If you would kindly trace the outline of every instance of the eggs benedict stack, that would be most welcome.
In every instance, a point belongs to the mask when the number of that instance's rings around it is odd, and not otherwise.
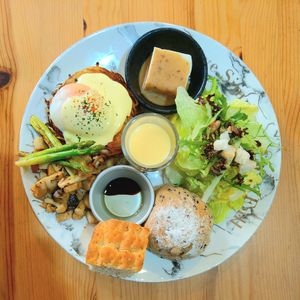
[[[112,155],[121,152],[121,133],[123,128],[127,121],[135,115],[137,111],[137,102],[130,93],[123,78],[120,74],[112,72],[98,66],[93,66],[77,72],[71,76],[54,92],[53,96],[48,103],[48,117],[50,125],[59,136],[63,137],[66,143],[70,143],[87,140],[93,140],[98,144],[105,145]]]

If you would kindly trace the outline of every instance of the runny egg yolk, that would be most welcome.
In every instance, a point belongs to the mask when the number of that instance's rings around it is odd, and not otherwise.
[[[130,114],[132,109],[132,101],[125,87],[101,73],[86,73],[79,77],[77,83],[67,84],[60,89],[53,98],[50,105],[50,117],[55,125],[61,130],[67,143],[76,142],[80,140],[93,140],[100,144],[105,145],[112,141],[114,137],[121,129],[126,119]]]

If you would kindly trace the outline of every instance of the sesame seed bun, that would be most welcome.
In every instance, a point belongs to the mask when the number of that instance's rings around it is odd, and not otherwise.
[[[164,258],[174,260],[178,260],[197,256],[202,253],[209,242],[211,230],[213,226],[212,217],[206,204],[202,201],[200,197],[183,188],[169,185],[165,185],[156,192],[155,205],[145,225],[150,230],[149,249],[156,254]]]

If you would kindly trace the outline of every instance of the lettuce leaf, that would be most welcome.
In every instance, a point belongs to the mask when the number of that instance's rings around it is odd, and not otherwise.
[[[178,169],[173,166],[168,166],[170,167],[166,168],[165,174],[170,182],[170,183],[174,185],[178,185],[182,184],[184,179],[184,175],[182,175]]]
[[[246,114],[249,120],[255,120],[256,115],[258,111],[258,107],[255,105],[239,99],[234,99],[229,105],[226,115],[226,119],[228,120],[232,119],[232,118],[235,114],[240,113]]]
[[[249,187],[254,187],[262,183],[262,178],[257,171],[258,170],[252,170],[245,174],[244,180],[244,184],[251,186]]]
[[[243,205],[246,193],[240,190],[233,187],[229,184],[223,181],[222,181],[216,188],[212,197],[212,200],[208,202],[208,206],[213,214],[214,222],[217,224],[225,220],[225,219],[232,210],[238,211]]]
[[[177,112],[180,118],[183,127],[188,128],[192,130],[197,127],[200,128],[198,130],[208,122],[209,116],[206,107],[202,105],[197,104],[194,99],[189,96],[186,90],[182,87],[178,87],[175,101],[177,109]]]

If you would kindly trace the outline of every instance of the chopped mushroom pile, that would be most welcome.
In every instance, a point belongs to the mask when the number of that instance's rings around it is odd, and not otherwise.
[[[52,163],[44,165],[32,166],[32,171],[39,174],[39,179],[31,187],[31,191],[34,197],[40,200],[41,202],[40,206],[44,208],[47,212],[56,214],[56,218],[59,223],[70,219],[79,220],[85,217],[90,224],[98,223],[97,219],[95,218],[90,209],[89,200],[89,191],[97,175],[103,170],[115,164],[124,163],[121,157],[106,157],[105,152],[101,154],[93,156],[85,156],[84,158],[87,163],[91,166],[93,171],[89,173],[84,173],[74,170],[70,173],[66,168],[58,164]],[[39,137],[34,140],[35,151],[41,151],[47,147],[41,138]]]

